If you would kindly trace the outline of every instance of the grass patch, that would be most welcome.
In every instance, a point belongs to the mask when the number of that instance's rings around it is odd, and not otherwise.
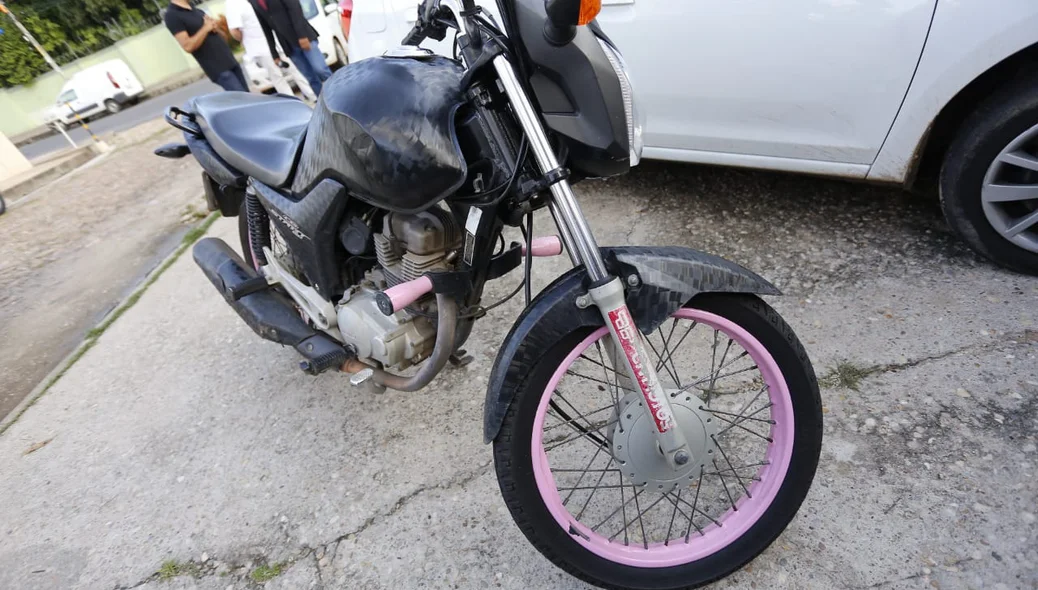
[[[250,578],[257,583],[264,583],[282,574],[287,564],[283,563],[275,563],[261,565],[250,572]]]
[[[168,560],[163,562],[158,571],[157,575],[160,580],[168,580],[182,576],[194,576],[199,573],[199,569],[195,564],[189,563],[180,563],[175,560]]]
[[[72,366],[89,350],[94,346],[101,335],[120,317],[138,302],[148,288],[199,239],[206,234],[211,225],[220,217],[220,212],[214,212],[201,223],[187,232],[176,250],[155,271],[151,273],[142,285],[138,288],[97,326],[87,332],[84,341],[68,360],[59,372],[49,379],[37,395],[27,404],[8,422],[0,428],[0,435],[4,434],[30,408],[59,380],[63,377]]]
[[[822,377],[820,384],[825,387],[842,387],[855,391],[859,391],[860,384],[863,379],[875,371],[875,368],[858,366],[848,361],[841,361],[829,370],[826,375]]]

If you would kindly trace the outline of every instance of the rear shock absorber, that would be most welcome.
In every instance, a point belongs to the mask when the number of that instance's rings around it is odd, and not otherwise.
[[[254,191],[250,188],[246,195],[246,210],[249,238],[249,242],[254,263],[258,267],[267,265],[267,261],[265,257],[264,248],[271,248],[270,231],[270,223],[268,214],[263,207]]]

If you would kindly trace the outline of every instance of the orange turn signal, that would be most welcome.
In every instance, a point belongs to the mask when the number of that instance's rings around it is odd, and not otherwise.
[[[578,21],[578,25],[583,26],[589,24],[598,15],[601,10],[602,3],[601,0],[581,0]]]

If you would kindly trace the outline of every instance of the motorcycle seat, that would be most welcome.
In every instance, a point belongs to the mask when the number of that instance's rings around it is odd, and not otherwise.
[[[309,106],[297,99],[279,95],[271,96],[241,92],[221,92],[194,97],[185,106],[185,111],[194,115],[196,123],[216,153],[234,168],[269,186],[282,187],[289,183],[298,159],[312,111]]]

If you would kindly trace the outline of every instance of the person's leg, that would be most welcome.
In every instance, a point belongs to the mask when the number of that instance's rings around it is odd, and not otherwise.
[[[317,96],[311,88],[307,80],[291,61],[285,60],[289,67],[286,71],[286,77],[289,81],[294,83],[307,101],[313,102],[317,102]]]
[[[266,71],[271,82],[277,92],[284,95],[294,96],[290,85],[283,73],[282,68],[275,63],[273,58],[269,54],[255,58],[257,63]]]
[[[311,49],[306,52],[307,57],[321,81],[323,82],[331,76],[332,72],[326,61],[317,41],[311,41]]]
[[[315,95],[319,95],[322,87],[322,80],[317,73],[308,57],[307,53],[300,48],[295,48],[290,58],[294,64],[307,80],[311,88]]]
[[[220,86],[226,91],[239,91],[248,92],[248,88],[244,81],[244,78],[240,71],[240,66],[237,73],[232,69],[220,73],[214,82]]]
[[[245,92],[249,92],[249,86],[245,76],[242,68],[240,64],[233,67],[231,71],[236,77],[241,86],[241,90]]]

